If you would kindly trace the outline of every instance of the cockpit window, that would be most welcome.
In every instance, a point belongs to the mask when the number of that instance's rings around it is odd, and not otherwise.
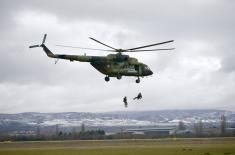
[[[147,70],[149,70],[151,69],[147,66],[145,66],[146,71]]]

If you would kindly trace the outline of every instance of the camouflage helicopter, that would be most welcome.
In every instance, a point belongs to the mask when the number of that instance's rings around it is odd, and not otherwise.
[[[127,52],[134,52],[153,51],[168,50],[172,50],[175,48],[157,49],[142,49],[145,48],[168,43],[175,41],[173,40],[167,41],[154,44],[147,45],[134,48],[126,49],[117,49],[101,42],[93,38],[90,38],[90,39],[107,47],[111,49],[110,50],[98,49],[91,48],[75,47],[71,46],[57,45],[58,46],[74,48],[86,49],[91,50],[95,50],[111,52],[116,52],[116,54],[109,54],[106,56],[95,56],[77,55],[55,54],[52,53],[45,44],[47,34],[45,34],[41,45],[35,45],[29,46],[29,48],[42,47],[42,48],[49,58],[56,58],[57,60],[62,59],[73,61],[88,62],[96,69],[103,74],[106,75],[104,79],[108,82],[110,79],[110,77],[116,77],[117,79],[121,79],[123,75],[124,76],[132,76],[137,77],[136,82],[137,83],[141,82],[140,81],[140,77],[143,77],[152,75],[153,73],[147,65],[138,61],[136,58],[130,57],[127,55],[122,54],[122,53]]]

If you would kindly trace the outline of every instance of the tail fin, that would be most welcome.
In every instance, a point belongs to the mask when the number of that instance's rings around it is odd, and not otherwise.
[[[47,48],[45,44],[44,44],[46,40],[47,34],[44,34],[43,40],[41,45],[33,45],[28,47],[31,48],[42,47],[44,51],[47,55],[49,57],[55,58],[55,55]]]

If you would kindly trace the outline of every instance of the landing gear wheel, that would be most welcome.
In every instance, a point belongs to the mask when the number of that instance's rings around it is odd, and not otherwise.
[[[119,80],[123,77],[119,75],[117,77],[118,81]]]
[[[140,79],[138,79],[140,78],[136,79],[136,83],[140,83]]]
[[[105,78],[106,83],[107,82],[111,79],[107,76]]]

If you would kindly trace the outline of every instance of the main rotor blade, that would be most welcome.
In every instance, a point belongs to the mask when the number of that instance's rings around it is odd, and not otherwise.
[[[72,46],[60,45],[56,45],[56,46],[70,48],[77,48],[81,49],[94,50],[102,51],[115,52],[115,50],[108,50],[102,49],[88,48],[82,47]]]
[[[91,39],[94,41],[95,41],[103,45],[112,49],[116,50],[118,50],[114,48],[99,41],[93,38],[89,37]]]
[[[173,40],[169,40],[171,41],[159,42],[161,43],[152,44],[144,46],[142,46],[134,48],[123,50],[125,51],[134,50],[138,49],[145,48],[158,45],[169,43],[175,41]]]
[[[176,48],[169,48],[165,49],[157,49],[143,50],[135,50],[123,51],[124,52],[138,52],[151,51],[157,51],[170,50],[174,50]]]

